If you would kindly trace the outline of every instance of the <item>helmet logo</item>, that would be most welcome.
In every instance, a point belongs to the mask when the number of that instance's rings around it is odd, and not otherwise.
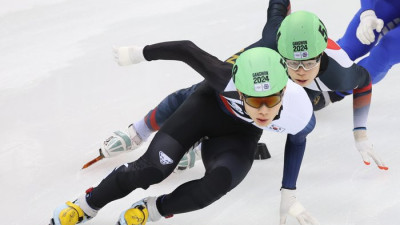
[[[279,30],[276,37],[276,40],[277,44],[281,36],[281,32]]]
[[[235,82],[235,76],[238,70],[238,66],[235,64],[232,71],[233,76],[232,80],[233,78],[233,82]]]
[[[252,74],[253,78],[254,86],[254,90],[258,92],[265,91],[269,90],[270,89],[270,85],[269,80],[268,71],[263,71],[261,72],[257,72]]]
[[[308,44],[306,40],[302,41],[300,41],[292,42],[294,58],[297,59],[307,58],[309,54],[308,53]]]
[[[320,19],[320,23],[318,31],[320,32],[325,41],[326,43],[328,39],[327,31],[324,25]]]
[[[280,63],[286,71],[287,73],[287,66],[285,61],[282,57],[280,60]]]

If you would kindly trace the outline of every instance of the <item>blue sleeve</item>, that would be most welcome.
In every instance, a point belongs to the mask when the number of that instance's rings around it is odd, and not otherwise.
[[[360,57],[366,54],[373,48],[374,44],[369,45],[365,45],[361,43],[358,39],[356,35],[356,31],[360,23],[360,15],[363,11],[363,9],[360,9],[354,16],[348,26],[342,38],[340,38],[337,42],[342,49],[347,53],[351,60],[355,60]]]
[[[368,10],[372,10],[374,9],[375,1],[377,0],[361,0],[361,7],[362,11]]]
[[[316,122],[314,114],[313,114],[309,122],[305,128],[301,131],[295,135],[288,134],[285,147],[284,162],[284,167],[282,184],[282,188],[289,189],[296,189],[296,184],[300,169],[306,145],[306,138],[309,133],[314,129]]]

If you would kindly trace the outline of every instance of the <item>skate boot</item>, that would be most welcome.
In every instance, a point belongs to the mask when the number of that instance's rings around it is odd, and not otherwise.
[[[148,197],[146,198],[141,200],[135,203],[128,209],[122,212],[118,221],[117,225],[145,225],[147,221],[149,221],[153,222],[158,221],[161,217],[160,213],[158,211],[156,204],[157,197]]]
[[[120,131],[116,131],[108,138],[104,141],[100,149],[100,154],[107,158],[113,157],[122,153],[127,152],[133,151],[141,145],[143,141],[136,131],[135,127],[131,124],[128,128],[128,132],[127,133]]]
[[[80,223],[86,222],[88,220],[92,218],[97,214],[97,210],[92,209],[86,202],[85,195],[84,195],[79,198],[73,202],[68,201],[64,204],[63,204],[56,208],[53,214],[53,218],[50,221],[50,225],[74,225]]]

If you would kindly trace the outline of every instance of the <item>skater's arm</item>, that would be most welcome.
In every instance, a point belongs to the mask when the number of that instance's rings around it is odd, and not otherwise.
[[[277,31],[280,25],[283,20],[290,12],[290,0],[269,0],[268,13],[267,21],[263,29],[262,34],[262,38],[258,41],[243,49],[233,55],[225,61],[229,63],[234,64],[236,60],[242,52],[251,48],[258,47],[267,47],[273,49],[277,51],[276,38]]]
[[[303,130],[298,133],[294,135],[288,134],[287,137],[285,148],[284,163],[284,167],[282,183],[282,188],[289,189],[296,189],[296,184],[300,169],[306,145],[306,138],[309,133],[314,129],[315,125],[315,118],[314,113],[309,122]]]
[[[321,69],[322,71],[318,77],[329,90],[334,91],[353,91],[353,106],[354,128],[361,127],[366,127],[366,123],[368,116],[369,107],[371,100],[372,87],[369,72],[364,68],[354,63],[343,50],[334,42],[330,40],[323,56],[324,65],[321,64]]]
[[[308,221],[307,225],[308,224],[313,225],[318,225],[319,223],[316,218],[313,217],[297,199],[296,190],[296,183],[304,153],[305,149],[306,142],[306,138],[307,134],[311,132],[315,125],[315,119],[314,115],[313,115],[306,127],[301,131],[295,135],[288,135],[286,143],[285,151],[284,168],[284,174],[283,178],[281,191],[280,214],[280,223],[281,225],[285,224],[288,216],[293,216],[299,221]]]
[[[263,29],[261,42],[259,43],[261,47],[266,47],[271,48],[275,50],[277,50],[277,45],[276,38],[277,32],[282,22],[287,15],[290,14],[290,1],[288,0],[271,0],[269,1],[267,22]]]
[[[174,60],[181,61],[189,65],[205,78],[212,87],[218,91],[222,91],[231,78],[232,65],[228,63],[222,61],[201,49],[192,42],[190,41],[174,41],[170,42],[165,42],[146,46],[143,51],[143,54],[146,60],[150,61],[155,60]]]

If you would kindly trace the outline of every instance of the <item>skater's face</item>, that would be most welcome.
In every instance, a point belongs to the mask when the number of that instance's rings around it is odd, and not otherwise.
[[[296,83],[304,87],[308,86],[316,77],[317,76],[320,69],[320,62],[321,56],[319,56],[315,58],[310,60],[302,60],[304,61],[296,60],[290,60],[286,59],[286,63],[288,67],[288,72],[291,79]]]
[[[249,116],[258,126],[263,127],[268,126],[279,112],[279,110],[282,104],[282,100],[285,88],[278,93],[265,97],[253,97],[247,96],[239,92],[244,103],[245,110]]]

